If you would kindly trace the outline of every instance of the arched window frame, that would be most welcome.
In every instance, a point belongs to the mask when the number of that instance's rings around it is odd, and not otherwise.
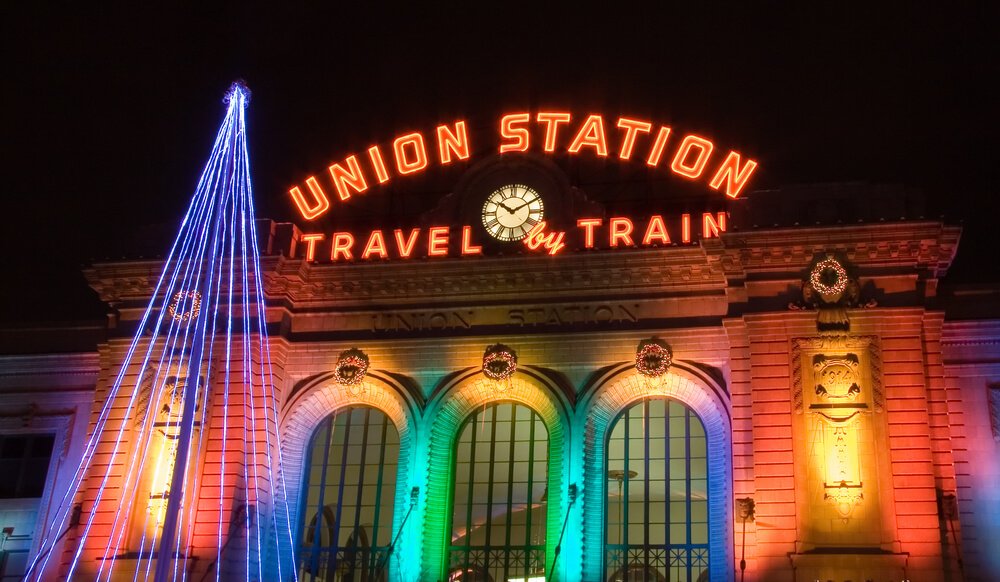
[[[704,423],[696,412],[679,400],[665,396],[651,396],[632,401],[620,409],[610,422],[604,436],[605,467],[610,467],[611,441],[619,422],[627,422],[626,415],[630,411],[642,405],[644,415],[648,415],[648,408],[652,400],[662,401],[665,407],[664,414],[669,420],[670,416],[669,406],[673,403],[680,405],[685,411],[684,419],[685,423],[684,432],[688,440],[685,444],[685,477],[687,493],[685,504],[688,517],[686,524],[686,543],[671,543],[668,534],[665,544],[667,551],[661,559],[667,562],[668,571],[672,571],[672,561],[679,559],[686,563],[685,567],[689,579],[698,579],[692,575],[698,566],[691,564],[703,544],[707,552],[709,543],[700,544],[692,541],[691,500],[691,484],[692,480],[690,436],[692,419],[698,422],[704,433]],[[609,542],[609,530],[611,508],[608,501],[611,496],[611,480],[607,479],[605,502],[602,506],[604,523],[604,538],[605,580],[617,570],[609,563],[610,553],[607,549]],[[645,544],[628,544],[628,529],[635,523],[629,515],[629,501],[623,504],[625,519],[620,516],[625,528],[625,542],[629,549],[626,553],[626,565],[631,561],[631,546],[650,546],[659,544],[650,544],[648,539],[644,539]],[[644,427],[643,441],[648,450],[652,437],[648,436],[650,419],[646,416],[641,423]],[[670,470],[669,466],[665,467],[667,494],[664,503],[668,505],[672,503],[669,498]],[[665,451],[669,459],[670,451],[669,432],[663,436]],[[625,456],[629,456],[628,448],[629,432],[626,426],[625,431]],[[648,474],[636,477],[636,481],[645,483],[648,488]],[[662,578],[654,575],[648,578],[649,582],[654,582]],[[707,463],[708,434],[704,434]],[[663,576],[663,580],[674,580],[673,575]],[[647,470],[648,472],[649,457],[644,455]],[[628,484],[622,494],[628,495]],[[707,467],[704,478],[709,481]],[[675,550],[684,552],[679,555]],[[646,498],[647,507],[650,500]],[[708,493],[710,502],[710,486]]]
[[[360,576],[366,579],[387,580],[388,555],[387,550],[395,528],[379,531],[380,513],[385,510],[392,511],[395,520],[395,503],[384,509],[380,502],[386,464],[394,465],[392,480],[395,487],[398,474],[400,444],[397,430],[390,417],[377,408],[359,403],[340,408],[326,417],[317,426],[307,448],[302,484],[302,506],[298,513],[301,517],[296,526],[296,537],[300,536],[296,548],[296,561],[300,569],[321,570],[326,564],[336,564],[339,568],[348,563],[354,569],[360,568]],[[336,501],[324,499],[331,488],[328,483],[317,501],[319,507],[307,506],[311,464],[315,446],[325,445],[328,454],[323,458],[324,472],[330,464],[341,466],[339,478],[347,479],[348,466],[346,447],[341,458],[331,458],[329,449],[334,439],[338,420],[348,414],[344,430],[348,439],[353,428],[354,412],[364,411],[365,417],[361,462],[349,464],[362,470],[372,463],[366,462],[369,430],[372,425],[372,413],[378,414],[384,421],[378,443],[380,456],[376,490],[376,503],[371,532],[356,524],[344,547],[340,545],[340,520],[353,510],[355,522],[359,516],[358,502],[364,493],[360,488],[354,500],[342,496],[346,488],[353,486],[355,481],[341,481],[335,489],[338,495]],[[306,563],[299,555],[303,552],[330,551],[344,551],[345,557],[310,555],[310,563]],[[347,553],[361,551],[365,558],[357,563],[346,560]],[[385,456],[390,447],[395,448],[396,458],[389,463]],[[315,541],[311,543],[308,539],[310,532],[319,534],[326,542]],[[318,440],[325,431],[325,443]],[[388,439],[390,429],[396,434]],[[364,483],[363,487],[370,487],[373,483]],[[358,479],[364,481],[363,472]],[[350,441],[346,440],[340,446],[344,446]]]
[[[572,564],[572,557],[564,554],[555,564],[555,573],[552,572],[558,535],[568,503],[569,470],[567,457],[570,435],[570,411],[572,407],[565,388],[560,386],[542,371],[529,365],[520,365],[517,372],[501,396],[482,375],[479,368],[467,368],[449,377],[449,382],[436,390],[428,405],[426,415],[429,432],[426,465],[426,497],[422,497],[424,527],[422,569],[416,580],[447,580],[447,552],[451,525],[450,498],[453,494],[454,470],[441,471],[440,466],[452,467],[455,442],[459,426],[472,410],[494,400],[509,400],[528,406],[541,416],[549,432],[549,466],[548,479],[549,501],[546,523],[546,573],[554,580],[558,580],[568,564]],[[450,510],[431,509],[446,507]]]
[[[291,524],[294,532],[298,524],[302,523],[303,497],[301,487],[305,465],[305,457],[313,431],[330,414],[344,407],[358,405],[372,406],[389,416],[399,435],[399,451],[392,531],[394,539],[398,535],[396,546],[387,568],[387,579],[418,579],[421,566],[421,552],[400,552],[402,547],[418,547],[421,527],[418,510],[414,510],[402,530],[403,521],[411,505],[411,490],[414,485],[421,486],[420,500],[424,497],[422,484],[425,476],[414,472],[414,444],[420,433],[419,414],[422,404],[419,392],[401,383],[396,376],[381,370],[369,370],[363,384],[349,388],[336,383],[332,371],[323,372],[299,381],[291,391],[280,412],[281,448],[281,459],[287,485]],[[296,548],[301,542],[297,532],[294,542]]]
[[[593,388],[581,397],[577,410],[583,429],[583,508],[580,521],[575,524],[581,531],[583,557],[581,578],[586,581],[604,582],[605,501],[607,497],[607,466],[605,450],[605,436],[610,429],[612,419],[630,405],[644,398],[666,396],[682,402],[702,419],[707,436],[709,476],[709,544],[710,550],[709,581],[714,582],[728,582],[732,580],[734,559],[733,538],[732,430],[728,394],[724,386],[703,371],[702,366],[676,358],[668,373],[656,384],[641,381],[631,362],[609,366],[592,384]]]
[[[532,417],[532,425],[530,429],[530,444],[528,450],[528,504],[534,499],[533,485],[544,484],[547,493],[549,466],[548,454],[551,447],[549,436],[549,429],[544,420],[534,409],[522,403],[512,400],[497,399],[487,403],[471,412],[459,426],[455,439],[451,471],[453,476],[452,489],[448,511],[453,525],[449,528],[449,538],[454,536],[455,501],[458,477],[459,449],[462,436],[466,430],[477,431],[476,423],[483,421],[478,416],[492,411],[488,439],[484,440],[473,437],[471,454],[476,455],[474,446],[478,443],[488,443],[492,449],[501,441],[497,440],[496,431],[496,415],[498,406],[513,405],[512,414],[516,414],[517,407],[528,410]],[[550,533],[547,528],[548,516],[547,511],[542,523],[542,530],[545,534],[545,542],[539,544],[527,543],[521,544],[512,539],[510,544],[490,543],[490,556],[485,556],[486,566],[472,565],[476,569],[482,569],[485,573],[495,569],[495,551],[503,549],[505,554],[503,570],[516,569],[514,562],[518,560],[510,556],[523,549],[525,553],[521,559],[525,565],[534,562],[544,562],[545,550]],[[535,446],[540,440],[537,430],[534,425],[534,419],[538,420],[544,428],[545,456],[545,477],[534,481]],[[508,488],[508,501],[513,494],[514,484],[501,478],[494,478],[488,483],[491,499],[495,486],[505,483]],[[462,552],[462,546],[449,542],[449,574],[455,569],[450,565],[452,553]],[[531,537],[531,510],[529,509],[525,532],[527,537]],[[541,546],[542,554],[540,559],[533,559],[532,552],[536,550],[536,546]],[[538,573],[527,567],[527,572],[513,573],[525,577]],[[511,514],[507,516],[507,539],[511,538],[509,532],[513,525],[510,520]],[[471,506],[467,508],[466,527],[471,519]],[[514,454],[508,460],[510,472],[513,472]],[[479,463],[478,456],[474,456],[470,462],[474,466]],[[510,438],[513,440],[515,427],[512,422]],[[474,550],[465,554],[466,561],[470,558],[470,554],[475,554]],[[473,483],[469,482],[469,495],[472,495]],[[491,528],[490,517],[487,517],[487,528]],[[548,564],[538,563],[543,571]],[[491,457],[491,468],[495,462]],[[467,538],[465,547],[469,547]]]

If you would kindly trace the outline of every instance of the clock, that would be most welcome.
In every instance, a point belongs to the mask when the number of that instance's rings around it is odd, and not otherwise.
[[[482,218],[484,227],[489,234],[500,241],[516,241],[524,239],[532,228],[544,218],[544,206],[540,194],[530,187],[523,184],[503,185],[488,196],[482,208]]]

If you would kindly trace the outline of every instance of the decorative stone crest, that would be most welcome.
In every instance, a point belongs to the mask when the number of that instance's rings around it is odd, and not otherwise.
[[[819,353],[813,359],[813,365],[815,376],[819,382],[815,385],[815,393],[822,399],[834,402],[841,401],[855,401],[861,392],[858,375],[859,361],[856,354],[847,354],[843,356],[829,357]]]
[[[884,396],[881,374],[881,354],[877,336],[870,335],[860,336],[836,335],[826,335],[821,337],[793,339],[791,348],[792,362],[792,402],[794,414],[802,414],[804,409],[802,353],[814,351],[833,352],[843,350],[850,350],[846,355],[832,356],[825,356],[822,352],[813,357],[813,372],[817,371],[816,364],[821,363],[820,369],[831,365],[831,372],[839,372],[830,376],[829,387],[819,381],[814,388],[816,395],[822,397],[818,385],[823,384],[825,390],[829,395],[831,387],[842,387],[843,380],[849,377],[848,370],[853,374],[854,382],[858,384],[858,391],[855,398],[861,394],[860,367],[860,358],[857,353],[865,353],[867,357],[867,366],[870,373],[869,385],[864,388],[871,390],[872,405],[875,412],[880,413],[884,411]],[[848,384],[846,391],[851,390]]]

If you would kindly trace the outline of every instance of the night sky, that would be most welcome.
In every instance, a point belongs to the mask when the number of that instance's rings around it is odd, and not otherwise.
[[[299,10],[251,11],[236,3],[181,13],[44,6],[41,2],[5,3],[0,8],[0,41],[3,47],[3,248],[1,321],[90,319],[104,312],[78,272],[88,261],[164,253],[195,184],[225,109],[220,99],[234,78],[244,78],[254,94],[247,116],[259,216],[293,219],[287,188],[368,145],[463,117],[493,123],[505,111],[546,107],[643,117],[710,137],[761,162],[753,189],[803,183],[866,182],[914,187],[927,194],[927,215],[966,225],[959,256],[947,283],[1000,281],[995,235],[1000,206],[996,184],[998,105],[990,87],[1000,79],[994,13],[984,8],[934,8],[915,1],[877,9],[837,4],[819,12],[801,2],[773,15],[733,6],[657,12],[608,2],[603,10],[541,9],[530,4],[470,3],[463,8],[358,7],[352,12]],[[373,195],[358,203],[356,212],[377,214],[392,198]]]

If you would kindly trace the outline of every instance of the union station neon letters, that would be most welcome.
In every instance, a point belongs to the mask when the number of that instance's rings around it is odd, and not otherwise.
[[[686,179],[707,181],[708,186],[732,198],[738,197],[757,168],[757,162],[735,151],[719,152],[711,140],[692,134],[676,135],[671,127],[625,117],[606,121],[602,115],[590,114],[577,123],[568,112],[540,111],[533,115],[528,112],[507,113],[499,121],[498,154],[537,151],[552,153],[565,151],[570,156],[585,152],[604,159],[613,155],[624,161],[635,160],[653,168],[662,167]],[[458,120],[451,124],[440,125],[428,136],[421,132],[406,133],[395,138],[389,148],[375,143],[363,153],[352,154],[329,166],[329,181],[325,187],[315,175],[305,178],[305,189],[295,185],[288,191],[303,219],[313,220],[325,214],[331,207],[329,192],[335,192],[339,200],[346,201],[354,194],[365,193],[372,185],[388,183],[394,176],[403,176],[424,171],[435,159],[442,167],[459,160],[468,160],[473,150],[466,121]],[[612,150],[608,144],[616,139],[616,147]]]

